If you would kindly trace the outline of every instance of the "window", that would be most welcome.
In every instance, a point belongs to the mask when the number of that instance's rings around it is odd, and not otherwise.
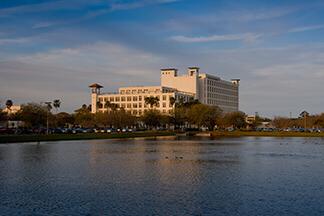
[[[163,108],[167,107],[166,106],[166,103],[164,101],[163,103]]]
[[[133,108],[137,108],[137,104],[135,102],[133,105]]]
[[[110,97],[110,102],[114,102],[114,97]]]
[[[163,95],[163,100],[166,100],[166,95]]]
[[[131,108],[131,104],[129,102],[127,105],[127,108]]]
[[[131,101],[131,97],[129,97],[131,96],[127,97],[127,101]]]
[[[125,97],[121,97],[121,101],[125,101]]]
[[[120,97],[116,97],[116,102],[119,102],[120,101]]]
[[[140,108],[142,108],[142,103],[139,103],[138,106]]]
[[[137,111],[135,110],[133,110],[133,115],[137,115]]]
[[[137,96],[133,96],[133,101],[137,101]]]

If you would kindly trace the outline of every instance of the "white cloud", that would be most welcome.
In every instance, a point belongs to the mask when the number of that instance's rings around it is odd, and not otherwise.
[[[316,30],[323,29],[324,27],[324,25],[313,25],[309,26],[306,26],[293,28],[287,31],[290,33],[302,32]]]
[[[256,40],[262,36],[261,34],[245,33],[241,34],[233,34],[221,35],[201,36],[190,37],[184,36],[172,36],[170,39],[178,42],[189,43],[211,42],[220,41],[238,41],[236,40],[247,42],[252,42]]]
[[[0,38],[0,45],[13,44],[19,44],[26,43],[30,42],[31,38]]]
[[[1,97],[11,98],[17,102],[36,101],[36,102],[58,98],[62,99],[62,110],[72,111],[81,104],[85,103],[89,103],[88,85],[94,82],[98,82],[105,86],[105,90],[112,91],[116,91],[118,87],[123,86],[148,84],[152,85],[159,84],[159,69],[165,64],[166,60],[161,57],[145,51],[134,49],[117,44],[101,42],[90,45],[73,48],[59,49],[31,55],[24,55],[12,58],[6,61],[0,61],[0,87]]]

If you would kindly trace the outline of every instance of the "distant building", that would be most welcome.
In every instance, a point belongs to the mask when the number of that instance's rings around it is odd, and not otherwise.
[[[19,110],[20,112],[21,106],[19,105],[14,105],[9,108],[7,107],[2,110],[2,112],[4,112],[10,114],[14,114],[18,112]]]
[[[256,116],[254,115],[249,115],[245,117],[245,120],[247,124],[253,124],[256,120]]]
[[[116,104],[118,107],[123,108],[135,115],[142,115],[145,110],[149,109],[149,105],[145,104],[145,98],[151,96],[159,98],[159,103],[155,108],[164,113],[170,113],[174,106],[173,99],[177,102],[181,101],[186,102],[197,98],[201,103],[213,106],[218,106],[225,112],[229,112],[238,111],[239,105],[239,79],[228,81],[222,80],[218,77],[203,73],[199,73],[199,67],[189,67],[186,75],[178,76],[178,70],[173,68],[169,69],[161,69],[161,86],[146,86],[124,87],[119,88],[118,93],[101,93],[100,90],[104,87],[98,84],[93,84],[89,86],[91,89],[91,103],[92,113],[108,111],[107,101]]]

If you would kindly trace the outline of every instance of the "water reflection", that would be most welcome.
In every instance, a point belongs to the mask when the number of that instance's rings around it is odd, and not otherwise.
[[[311,138],[256,138],[252,137],[224,139],[204,139],[170,138],[159,139],[101,140],[83,141],[72,141],[24,144],[0,145],[0,209],[1,215],[30,214],[54,214],[85,215],[89,214],[100,215],[249,215],[317,215],[322,215],[324,210],[323,201],[324,175],[322,171],[324,164],[324,150],[323,139]]]

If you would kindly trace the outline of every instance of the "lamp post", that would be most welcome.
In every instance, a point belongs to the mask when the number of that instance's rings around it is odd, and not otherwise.
[[[46,125],[47,130],[46,128],[46,133],[48,136],[49,132],[49,118],[48,120],[49,114],[50,109],[51,111],[52,105],[51,106],[52,102],[46,102],[44,103],[48,106],[45,108],[47,108],[46,123],[47,127]]]

